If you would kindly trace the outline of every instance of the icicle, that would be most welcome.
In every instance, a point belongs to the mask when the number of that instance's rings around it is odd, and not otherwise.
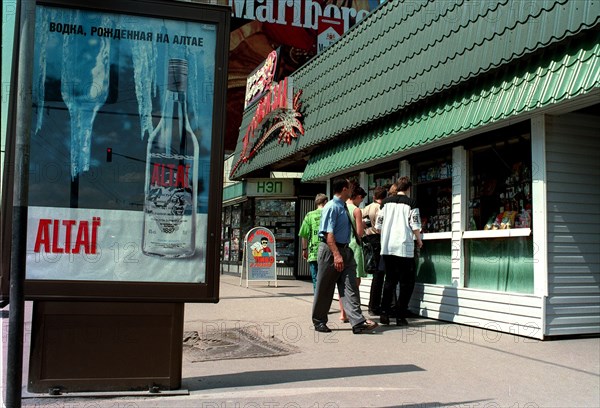
[[[84,135],[81,148],[82,152],[80,166],[83,171],[88,171],[89,169],[91,154],[91,138],[94,120],[98,111],[107,100],[109,89],[110,67],[110,41],[102,38],[100,49],[96,58],[96,63],[91,72],[93,80],[93,86],[89,89],[88,100],[95,100],[92,110],[88,128]],[[107,27],[110,23],[107,21],[103,21],[103,27]]]
[[[70,114],[71,124],[71,175],[74,180],[81,172],[89,170],[90,158],[91,139],[94,120],[99,109],[105,102],[108,94],[110,71],[110,42],[107,38],[92,39],[76,36],[65,36],[63,43],[63,60],[61,82],[61,94]],[[85,20],[77,10],[73,20],[69,21],[70,24],[83,25]],[[112,23],[109,17],[105,15],[100,23],[104,27],[111,27]]]
[[[153,130],[152,117],[152,98],[156,96],[156,62],[158,54],[155,42],[135,41],[131,41],[132,56],[134,71],[134,77],[136,96],[138,103],[140,122],[141,139],[143,140],[146,133],[150,134]],[[153,27],[146,27],[142,30],[151,32]]]
[[[202,126],[202,112],[197,110],[206,105],[206,101],[202,99],[210,96],[204,94],[208,90],[204,81],[204,51],[192,46],[186,45],[185,53],[186,59],[190,61],[189,83],[194,85],[189,88],[190,103],[193,116],[191,125],[195,132],[200,143],[202,143],[202,132],[197,132]]]
[[[35,134],[41,130],[43,123],[43,116],[45,96],[45,89],[47,62],[47,57],[46,50],[48,41],[49,25],[49,21],[56,21],[56,11],[42,7],[40,12],[36,17],[36,31],[39,35],[36,39],[38,52],[36,68],[39,70],[33,77],[37,79],[37,83],[33,84],[32,90],[33,94],[33,102],[37,107],[37,117],[35,129]]]

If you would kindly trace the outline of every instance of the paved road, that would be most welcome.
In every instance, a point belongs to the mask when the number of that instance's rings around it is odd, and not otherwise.
[[[300,281],[279,281],[278,288],[255,282],[248,288],[239,285],[239,277],[222,275],[221,300],[219,304],[190,304],[186,305],[185,332],[197,332],[202,337],[240,328],[260,334],[266,344],[285,346],[291,353],[284,356],[200,361],[190,353],[184,353],[182,395],[123,395],[101,399],[97,394],[84,398],[43,398],[25,393],[22,406],[64,408],[133,408],[160,407],[247,408],[311,407],[316,408],[357,407],[396,407],[417,408],[446,407],[475,408],[600,407],[600,338],[578,338],[544,342],[482,329],[425,319],[411,319],[409,328],[392,326],[382,327],[373,334],[352,335],[350,326],[337,321],[337,301],[332,302],[330,326],[334,331],[328,334],[316,333],[311,326],[312,284]]]

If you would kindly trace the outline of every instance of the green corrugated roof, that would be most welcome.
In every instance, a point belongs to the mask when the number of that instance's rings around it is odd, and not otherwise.
[[[519,115],[549,106],[593,91],[597,92],[600,103],[600,44],[596,37],[594,42],[583,48],[578,47],[561,51],[562,58],[558,59],[548,55],[541,59],[532,60],[518,72],[508,72],[468,95],[457,94],[449,101],[418,112],[403,119],[392,125],[383,124],[351,140],[336,143],[319,150],[312,155],[305,170],[302,181],[309,181],[333,174],[345,172],[354,167],[372,165],[383,158],[395,155],[419,146],[463,133]]]
[[[530,1],[492,0],[470,1],[464,0],[424,1],[410,1],[388,0],[331,46],[292,75],[294,87],[303,90],[304,124],[305,134],[290,145],[279,145],[276,140],[268,141],[257,156],[237,169],[233,177],[240,177],[339,137],[348,134],[351,130],[408,108],[413,104],[503,67],[551,45],[565,40],[600,23],[600,0],[542,0]],[[245,113],[236,152],[237,160],[241,150],[241,140],[254,112],[250,110]]]

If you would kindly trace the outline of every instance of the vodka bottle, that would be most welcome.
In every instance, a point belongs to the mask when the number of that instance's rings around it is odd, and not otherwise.
[[[189,124],[186,99],[188,68],[187,60],[171,59],[168,66],[168,85],[165,102],[160,121],[148,140],[147,150],[145,184],[144,217],[142,248],[144,254],[175,258],[191,257],[195,251],[195,241],[198,183],[198,162],[199,148],[198,141]]]

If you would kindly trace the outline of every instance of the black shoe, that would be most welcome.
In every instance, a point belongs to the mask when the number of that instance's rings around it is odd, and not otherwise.
[[[382,314],[381,316],[380,314],[380,323],[385,325],[389,325],[390,323],[390,319],[388,315],[386,315]]]
[[[378,323],[371,321],[365,321],[357,325],[352,328],[353,334],[360,334],[366,331],[370,331],[378,327]]]
[[[396,325],[399,326],[409,326],[409,325],[408,321],[404,318],[397,318],[396,321]]]
[[[328,328],[326,324],[322,323],[315,325],[315,331],[316,331],[324,333],[328,333],[332,331],[332,330]]]

